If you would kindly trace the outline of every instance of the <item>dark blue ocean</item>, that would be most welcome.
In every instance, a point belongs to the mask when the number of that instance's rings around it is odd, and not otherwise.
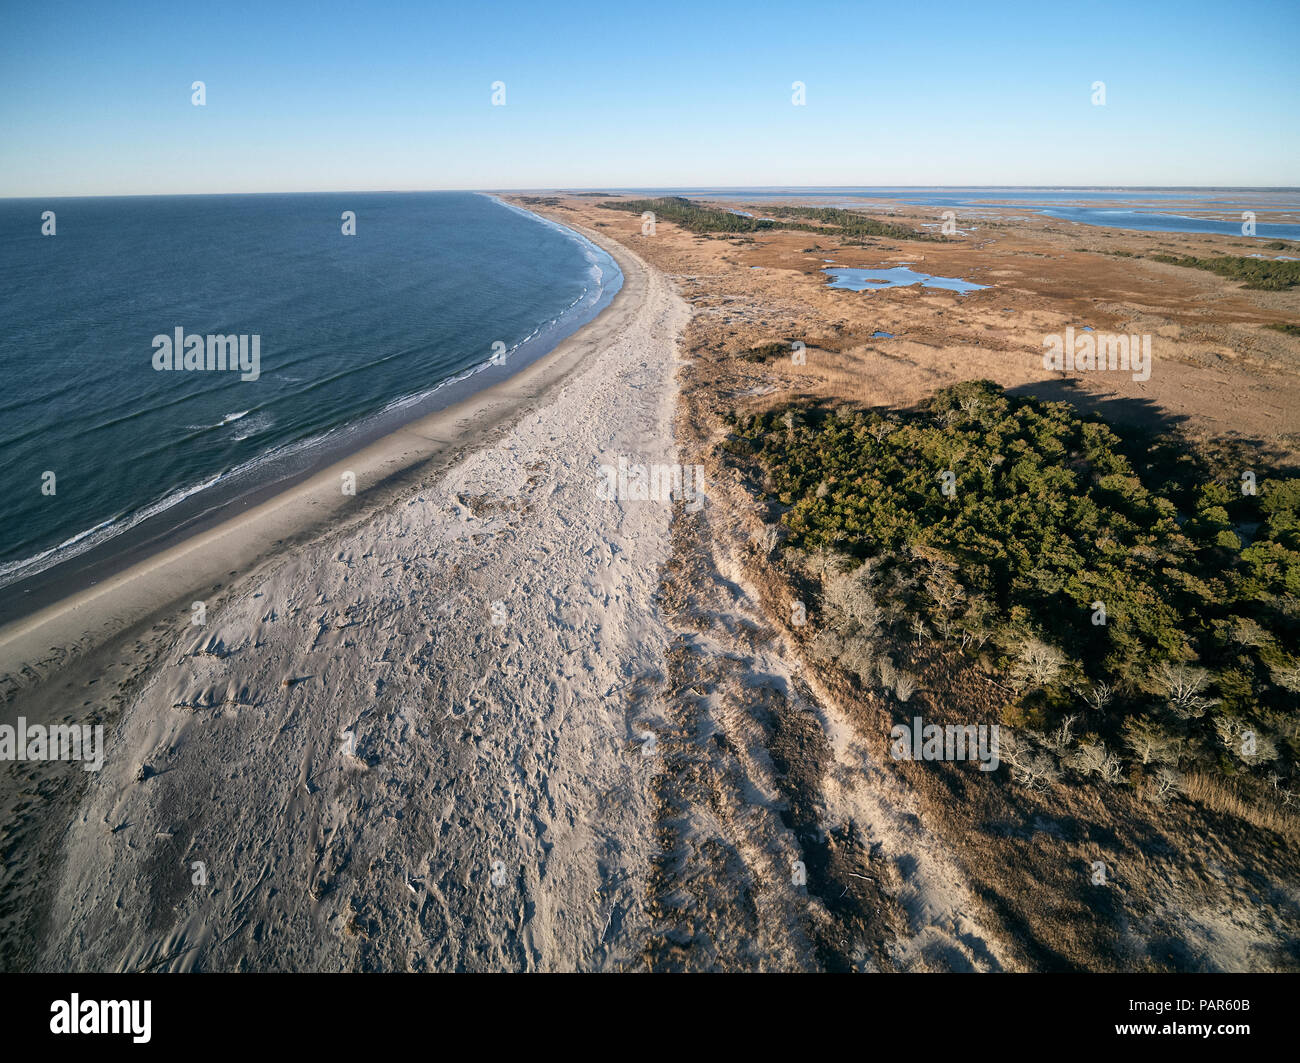
[[[444,405],[445,383],[470,376],[483,384],[518,370],[598,313],[622,283],[611,258],[575,233],[473,192],[336,194],[139,197],[0,201],[0,480],[6,505],[0,511],[0,586],[98,544],[183,502],[192,511],[206,493],[229,500],[231,485],[290,470],[375,424],[409,418]],[[244,381],[239,372],[155,370],[153,338],[184,333],[260,336],[260,377]],[[356,213],[356,235],[342,235],[344,211]],[[55,236],[41,235],[44,211],[54,211]],[[46,471],[55,473],[54,494],[42,493]]]

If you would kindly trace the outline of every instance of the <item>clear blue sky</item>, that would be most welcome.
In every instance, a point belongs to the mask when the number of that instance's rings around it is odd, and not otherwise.
[[[1300,185],[1300,2],[1291,0],[980,3],[914,0],[898,3],[656,3],[637,6],[498,2],[354,4],[320,3],[74,3],[10,1],[0,26],[0,196],[396,189],[835,184]],[[190,105],[194,80],[207,83],[207,107]],[[807,84],[807,106],[791,105],[791,82]],[[491,83],[506,83],[506,107],[491,106]],[[1091,105],[1091,84],[1106,82],[1107,106]]]

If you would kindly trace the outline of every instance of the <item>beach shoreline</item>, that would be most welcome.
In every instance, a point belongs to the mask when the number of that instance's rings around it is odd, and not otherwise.
[[[652,857],[651,773],[639,736],[661,713],[647,691],[661,672],[668,638],[655,603],[673,509],[666,504],[619,504],[598,492],[599,468],[625,457],[672,462],[678,338],[688,315],[668,278],[627,249],[599,240],[623,269],[624,285],[605,312],[532,366],[455,409],[410,426],[274,500],[4,632],[6,720],[104,724],[103,770],[87,773],[56,760],[13,763],[0,779],[0,817],[7,840],[24,839],[20,856],[0,873],[0,970],[249,970],[629,969],[647,930],[642,899]],[[356,499],[339,495],[337,474],[346,466],[358,476]],[[190,600],[206,600],[204,625],[191,626]]]
[[[182,541],[159,546],[160,535],[150,535],[141,544],[111,551],[87,565],[78,556],[15,584],[33,591],[35,598],[16,607],[12,599],[0,613],[0,683],[11,689],[14,676],[28,668],[38,672],[54,650],[86,652],[172,609],[188,611],[190,603],[224,591],[230,581],[333,530],[362,521],[416,481],[429,477],[542,403],[634,311],[637,294],[645,290],[644,268],[617,242],[599,239],[590,229],[565,225],[512,203],[505,207],[534,215],[540,222],[572,230],[612,257],[622,272],[621,286],[598,314],[513,374],[316,465],[309,470],[255,488],[224,504],[239,507],[238,515],[209,516],[184,532]],[[342,494],[343,473],[355,474],[356,495]],[[67,652],[57,654],[60,667],[66,664]]]
[[[608,252],[575,229],[484,192],[472,197],[494,205],[488,208],[524,219],[526,227],[552,230],[566,243],[580,247],[592,273],[579,297],[548,320],[549,310],[528,334],[487,360],[460,367],[442,379],[436,377],[408,394],[410,385],[336,423],[329,424],[302,438],[271,439],[256,454],[233,457],[224,467],[194,471],[195,478],[158,498],[121,488],[122,512],[90,528],[90,515],[61,529],[59,545],[45,547],[36,539],[25,557],[0,563],[0,629],[118,574],[169,547],[227,522],[233,513],[245,511],[285,493],[324,470],[426,418],[462,404],[493,385],[519,374],[596,318],[606,308],[622,286],[624,276]],[[442,333],[437,319],[428,323],[433,335]]]

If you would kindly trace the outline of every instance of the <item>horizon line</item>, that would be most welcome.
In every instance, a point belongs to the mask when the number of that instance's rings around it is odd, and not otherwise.
[[[1046,184],[955,184],[805,185],[783,184],[751,185],[680,185],[624,186],[620,185],[488,187],[358,188],[238,191],[164,192],[112,192],[0,195],[0,201],[65,199],[192,197],[215,196],[385,194],[415,194],[435,192],[489,194],[600,192],[610,194],[712,190],[723,192],[794,191],[838,191],[868,189],[1006,190],[1115,191],[1235,191],[1300,193],[1300,186],[1272,185],[1177,185],[1167,184],[1145,185],[1097,184],[1071,185],[1050,183]]]

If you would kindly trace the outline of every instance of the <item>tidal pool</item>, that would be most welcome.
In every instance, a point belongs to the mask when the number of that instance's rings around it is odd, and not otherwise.
[[[858,291],[903,287],[920,284],[924,287],[944,289],[962,294],[985,289],[989,286],[975,284],[958,278],[947,278],[919,273],[907,267],[897,267],[886,269],[870,269],[835,267],[822,270],[832,277],[829,287]]]

